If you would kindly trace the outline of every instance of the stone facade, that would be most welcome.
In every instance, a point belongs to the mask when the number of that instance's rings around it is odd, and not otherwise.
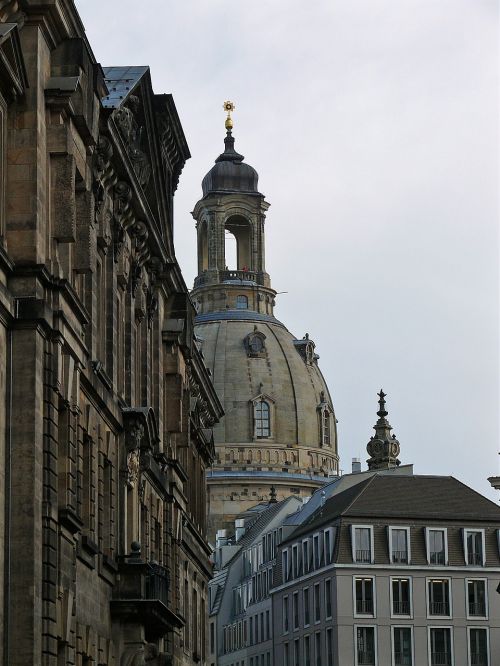
[[[101,68],[95,61],[73,2],[0,1],[0,580],[5,603],[0,606],[0,662],[11,666],[76,664],[119,665],[205,663],[207,590],[211,569],[206,534],[205,472],[215,456],[212,428],[223,413],[193,333],[194,312],[173,250],[173,197],[182,167],[189,153],[171,95],[154,95],[148,67]]]
[[[279,501],[289,496],[309,497],[314,490],[338,474],[336,420],[332,400],[320,370],[314,342],[308,334],[296,339],[274,315],[276,293],[272,287],[265,260],[265,222],[269,204],[258,190],[258,173],[236,152],[229,119],[224,151],[202,181],[203,197],[194,207],[198,240],[198,271],[192,295],[197,312],[195,328],[206,361],[212,372],[215,387],[224,405],[225,419],[215,428],[216,462],[208,476],[210,509],[209,516],[209,533],[214,541],[217,530],[231,527],[236,517],[257,502],[270,500],[272,487]],[[236,242],[236,265],[229,267],[228,235]]]

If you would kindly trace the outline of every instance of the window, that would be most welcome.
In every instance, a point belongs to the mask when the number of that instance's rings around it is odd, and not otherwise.
[[[290,580],[289,561],[289,553],[287,549],[285,549],[282,553],[282,568],[284,580],[286,581]]]
[[[484,566],[485,562],[484,556],[485,552],[484,543],[484,530],[473,530],[465,529],[464,532],[465,558],[466,565],[477,566]]]
[[[302,541],[302,545],[303,565],[304,573],[308,573],[310,569],[311,552],[310,545],[310,539]]]
[[[299,639],[295,639],[294,642],[294,666],[301,666],[300,657],[300,644]]]
[[[326,666],[333,666],[333,630],[329,627],[326,631],[326,643],[327,661]]]
[[[488,633],[486,628],[469,627],[468,632],[469,666],[489,666],[489,656]]]
[[[248,297],[244,295],[238,295],[236,298],[236,308],[239,309],[248,309]]]
[[[392,615],[397,616],[401,615],[406,616],[411,616],[411,590],[410,579],[406,578],[393,578],[391,587],[392,597]]]
[[[322,561],[322,554],[321,550],[320,534],[314,534],[313,537],[313,555],[314,567],[317,569],[321,567]]]
[[[306,587],[303,591],[303,597],[304,619],[304,625],[306,626],[310,625],[310,588]]]
[[[412,666],[413,662],[412,637],[412,627],[393,627],[393,662],[394,666]]]
[[[446,565],[448,560],[447,543],[447,531],[445,528],[435,529],[426,528],[427,538],[427,559],[429,564],[434,565]]]
[[[294,630],[298,629],[299,627],[299,613],[298,606],[299,608],[298,601],[298,592],[294,592],[293,595],[292,599],[293,611],[293,623]]]
[[[428,582],[428,614],[431,616],[450,616],[450,579],[430,579]]]
[[[320,412],[321,426],[321,446],[330,446],[331,442],[331,415],[329,410],[326,406],[321,408]]]
[[[310,657],[311,657],[310,650],[310,637],[311,636],[307,635],[304,638],[304,666],[311,666],[311,662]]]
[[[355,602],[355,615],[367,615],[374,616],[374,581],[372,577],[356,577],[354,580]]]
[[[314,585],[314,620],[316,623],[321,621],[321,597],[320,593],[321,589],[319,583]]]
[[[334,533],[334,528],[329,528],[324,531],[324,550],[325,564],[331,564],[333,556],[334,536],[335,532]]]
[[[299,549],[299,545],[293,545],[292,550],[292,566],[294,579],[301,575],[301,566]]]
[[[251,616],[249,620],[249,637],[250,645],[253,645],[254,640],[254,636],[253,625],[254,627],[253,620],[253,616]]]
[[[287,641],[283,646],[283,657],[284,665],[282,666],[291,666],[290,661],[289,647],[289,643]]]
[[[467,589],[467,617],[487,617],[486,591],[486,581],[483,579],[470,579],[466,581]]]
[[[270,410],[270,404],[265,400],[261,399],[254,402],[254,418],[255,436],[258,438],[269,438],[271,435]]]
[[[285,634],[289,632],[289,598],[288,596],[284,596],[282,601],[283,607],[283,633]]]
[[[332,586],[331,579],[325,579],[325,600],[326,618],[328,619],[332,617]]]
[[[322,662],[321,645],[321,634],[320,632],[316,632],[315,637],[315,665],[318,666],[323,666]]]
[[[452,652],[451,629],[447,627],[435,627],[433,628],[429,628],[429,644],[430,662],[431,666],[452,666]]]
[[[356,666],[376,666],[375,643],[375,628],[368,626],[355,626],[356,644]]]
[[[373,535],[371,526],[358,526],[354,527],[353,552],[353,561],[360,563],[372,563],[373,543]]]
[[[409,552],[409,528],[389,527],[389,535],[390,561],[393,563],[408,563],[410,559]]]

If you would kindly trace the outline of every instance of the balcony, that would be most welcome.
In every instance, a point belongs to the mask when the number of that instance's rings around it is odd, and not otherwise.
[[[482,653],[471,653],[471,666],[488,666],[488,658],[486,654]]]
[[[408,563],[408,552],[404,550],[402,551],[393,551],[392,554],[392,562],[395,563]]]
[[[358,650],[357,656],[358,658],[357,662],[359,666],[375,666],[375,655],[374,651],[364,651]]]
[[[356,560],[354,561],[361,563],[371,563],[371,554],[370,550],[358,549],[357,548],[355,552]]]
[[[144,624],[147,639],[153,641],[175,628],[180,628],[184,624],[181,618],[170,609],[168,600],[169,586],[169,578],[168,571],[162,566],[154,562],[146,562],[140,558],[140,547],[136,549],[130,556],[119,558],[117,584],[114,590],[113,598],[110,603],[112,616],[126,623]]]
[[[483,564],[483,558],[481,553],[475,552],[470,552],[470,550],[467,554],[467,561],[468,565],[477,566],[482,566]]]
[[[432,615],[444,616],[448,616],[450,609],[449,602],[445,601],[433,601],[435,602],[430,602],[429,607],[429,614]]]
[[[431,551],[430,554],[430,564],[437,565],[445,565],[445,555],[444,551]]]
[[[412,659],[411,652],[394,652],[394,666],[412,666]]]
[[[356,614],[366,614],[373,615],[373,600],[356,600]]]
[[[410,615],[410,605],[409,601],[394,601],[393,604],[393,614],[396,615]]]
[[[451,654],[448,652],[431,652],[431,666],[451,666]]]
[[[486,607],[484,602],[469,602],[468,606],[469,612],[469,616],[485,617],[486,613]]]

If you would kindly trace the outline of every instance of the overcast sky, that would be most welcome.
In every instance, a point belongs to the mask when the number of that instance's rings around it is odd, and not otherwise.
[[[236,148],[260,174],[260,190],[271,204],[267,219],[267,270],[279,295],[275,315],[299,338],[307,331],[315,342],[338,416],[340,467],[349,472],[353,455],[366,459],[366,447],[376,416],[378,389],[386,390],[389,419],[401,444],[401,462],[414,464],[416,473],[452,474],[489,497],[496,498],[485,478],[498,472],[499,425],[498,58],[498,1],[490,0],[204,0],[78,0],[77,4],[96,57],[102,65],[150,65],[154,91],[173,93],[192,155],[184,170],[175,199],[175,249],[189,287],[196,273],[196,236],[191,211],[201,195],[201,180],[223,148],[224,126],[223,100],[233,99]]]

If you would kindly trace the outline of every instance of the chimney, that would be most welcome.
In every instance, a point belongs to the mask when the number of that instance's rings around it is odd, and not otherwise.
[[[220,529],[222,530],[217,530],[216,537],[216,548],[220,548],[220,547],[228,545],[229,538],[228,537],[228,530],[226,529]]]
[[[360,473],[361,471],[361,463],[359,458],[352,458],[352,473],[355,474]]]
[[[239,541],[245,533],[245,520],[243,519],[236,519],[235,522],[235,538],[236,542],[240,542]]]

